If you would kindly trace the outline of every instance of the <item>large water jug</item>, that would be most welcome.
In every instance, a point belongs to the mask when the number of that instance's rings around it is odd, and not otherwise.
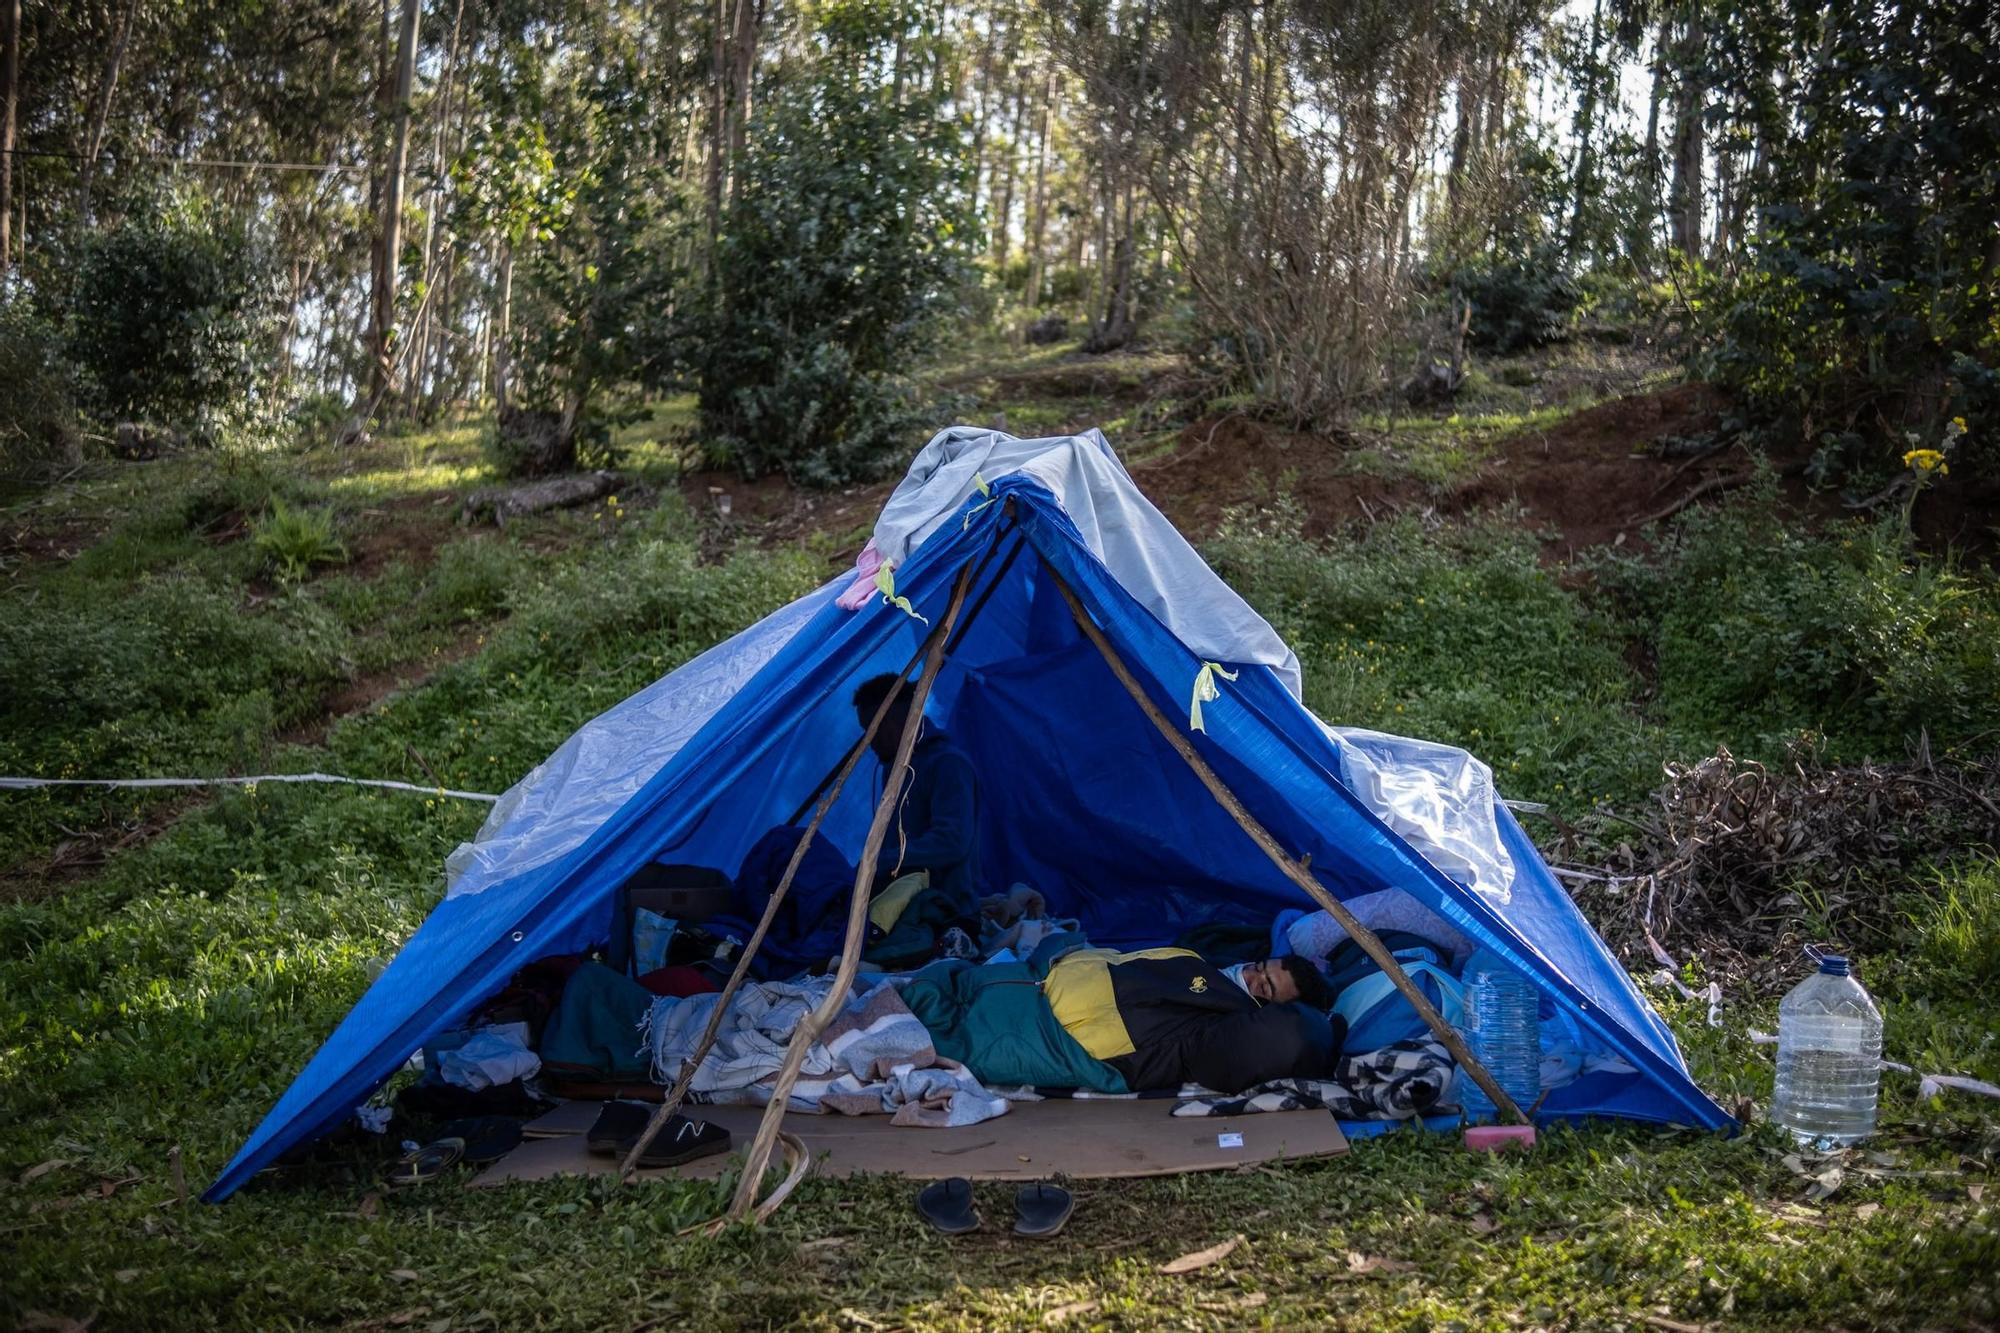
[[[1461,978],[1467,983],[1464,1004],[1465,1038],[1473,1054],[1524,1113],[1529,1112],[1539,1096],[1541,1051],[1538,1015],[1539,993],[1532,982],[1489,950],[1481,949],[1468,961]],[[1457,1083],[1460,1106],[1470,1120],[1489,1120],[1497,1117],[1497,1108],[1473,1080],[1462,1071]]]
[[[1776,1085],[1770,1118],[1801,1142],[1824,1150],[1853,1144],[1873,1131],[1879,1090],[1882,1020],[1880,1012],[1843,957],[1822,957],[1818,970],[1795,987],[1781,1002]]]

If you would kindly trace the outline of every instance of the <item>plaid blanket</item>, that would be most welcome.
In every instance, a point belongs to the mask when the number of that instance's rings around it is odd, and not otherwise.
[[[1403,1120],[1426,1114],[1444,1099],[1456,1069],[1447,1051],[1440,1043],[1428,1039],[1407,1041],[1341,1059],[1332,1080],[1289,1079],[1273,1080],[1232,1096],[1199,1090],[1178,1100],[1172,1113],[1177,1116],[1224,1116],[1260,1112],[1326,1108],[1341,1120]]]
[[[788,1099],[788,1109],[807,1113],[890,1114],[897,1125],[948,1127],[971,1124],[1005,1113],[1006,1101],[988,1092],[962,1065],[937,1057],[930,1034],[892,986],[880,985],[849,1000],[811,1047]],[[797,1022],[830,988],[824,979],[796,983],[751,983],[743,988],[727,1012],[717,1042],[697,1074],[687,1099],[691,1104],[767,1104],[771,1085]],[[695,1045],[719,995],[658,1000],[649,1023],[656,1081],[670,1082]]]

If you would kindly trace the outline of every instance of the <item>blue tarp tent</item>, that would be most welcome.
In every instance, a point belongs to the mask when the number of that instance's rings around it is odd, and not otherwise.
[[[1456,750],[1324,727],[1297,699],[1297,662],[1271,629],[1216,578],[1131,483],[1100,434],[1034,441],[959,428],[931,442],[886,508],[874,541],[916,617],[874,596],[854,610],[837,580],[699,657],[588,725],[501,801],[480,837],[452,857],[449,894],[352,1010],[205,1194],[220,1201],[287,1149],[337,1127],[431,1036],[455,1025],[527,963],[606,941],[617,887],[651,860],[734,868],[765,829],[788,820],[856,737],[851,691],[862,678],[904,667],[969,563],[982,570],[928,709],[972,756],[995,816],[983,820],[982,868],[994,886],[1031,882],[1100,945],[1153,945],[1203,921],[1267,925],[1284,909],[1313,906],[1253,845],[1160,736],[1075,626],[1053,580],[1066,582],[1168,716],[1184,713],[1204,662],[1229,669],[1193,743],[1244,804],[1343,901],[1400,892],[1531,976],[1601,1067],[1547,1095],[1542,1119],[1605,1115],[1722,1129],[1731,1121],[1691,1080],[1671,1033],[1562,890],[1475,763]],[[855,782],[833,807],[823,834],[852,857],[872,809],[871,783]]]

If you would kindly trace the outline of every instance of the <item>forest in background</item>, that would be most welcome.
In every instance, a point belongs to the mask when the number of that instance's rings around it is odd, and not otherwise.
[[[1980,444],[1996,398],[2000,259],[2000,14],[1976,1],[1675,0],[981,0],[292,0],[0,0],[0,435],[16,477],[57,475],[93,452],[346,435],[470,410],[493,413],[492,450],[507,471],[532,475],[605,460],[617,425],[663,394],[696,394],[695,445],[707,462],[828,486],[882,475],[953,412],[908,371],[968,336],[1081,337],[1086,352],[1146,341],[1188,354],[1190,402],[1221,397],[1297,427],[1328,431],[1384,397],[1448,402],[1477,357],[1643,318],[1668,331],[1701,375],[1735,391],[1748,430],[1813,449],[1813,478],[1864,496],[1917,485]]]

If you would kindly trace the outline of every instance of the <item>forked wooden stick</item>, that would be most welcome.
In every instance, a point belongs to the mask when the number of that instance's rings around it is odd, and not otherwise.
[[[1183,758],[1215,799],[1280,870],[1327,911],[1386,974],[1432,1032],[1502,1114],[1516,1123],[1529,1123],[1517,1105],[1471,1052],[1462,1038],[1415,985],[1388,948],[1315,878],[1304,864],[1287,853],[1275,838],[1250,812],[1193,747],[1192,743],[1161,711],[1132,674],[1125,662],[1056,570],[1044,560],[1043,566],[1065,601],[1079,629],[1105,659],[1112,672],[1167,741]]]
[[[947,637],[961,610],[975,570],[969,561],[962,571],[910,699],[905,724],[860,857],[842,951],[830,990],[820,1004],[800,1021],[777,1074],[759,1128],[747,1152],[735,1196],[726,1215],[733,1222],[751,1215],[773,1146],[782,1127],[788,1099],[810,1048],[841,1010],[858,969],[871,898],[869,890],[921,725],[926,701],[944,659]]]

